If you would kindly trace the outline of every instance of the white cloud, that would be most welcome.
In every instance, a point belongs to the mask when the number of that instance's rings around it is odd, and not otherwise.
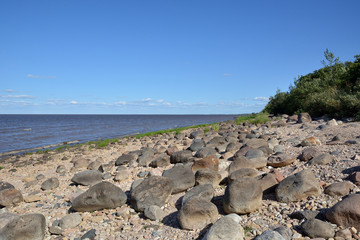
[[[230,77],[232,77],[234,75],[230,73],[224,73],[223,76]]]
[[[163,103],[165,101],[162,99],[156,101],[159,103]]]
[[[41,76],[29,74],[27,74],[27,77],[30,78],[45,79],[54,79],[57,77],[55,76]]]
[[[27,95],[0,95],[1,98],[16,99],[20,99],[18,98],[23,99],[32,99],[36,98],[35,96]]]
[[[78,102],[76,101],[70,101],[71,104],[78,104]]]
[[[10,89],[5,89],[4,91],[8,93],[11,93],[16,92],[14,90]]]
[[[267,97],[256,97],[252,100],[258,101],[267,102],[269,101],[269,98]]]
[[[147,98],[142,100],[144,102],[148,102],[154,100],[151,98]]]
[[[118,105],[125,105],[128,103],[124,101],[118,101],[120,102],[116,102],[113,104]]]

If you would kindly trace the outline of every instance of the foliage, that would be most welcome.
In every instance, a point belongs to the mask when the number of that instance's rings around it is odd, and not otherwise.
[[[316,117],[328,114],[329,116],[338,118],[345,117],[356,117],[360,112],[360,55],[356,55],[354,61],[342,63],[327,48],[324,54],[325,60],[322,62],[324,67],[306,75],[302,76],[295,80],[293,85],[290,86],[288,92],[281,92],[279,89],[274,96],[269,98],[271,99],[262,112],[268,112],[276,115],[281,114],[296,114],[302,112],[307,112],[311,115]]]
[[[0,170],[4,169],[4,167],[2,166],[0,166]]]
[[[254,114],[254,113],[250,115],[245,116],[241,116],[237,118],[236,117],[235,123],[237,124],[241,124],[247,121],[252,124],[262,124],[268,122],[269,120],[268,114],[265,112],[261,112],[263,113]]]

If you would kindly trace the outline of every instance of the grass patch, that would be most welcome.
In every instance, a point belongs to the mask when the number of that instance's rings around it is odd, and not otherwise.
[[[0,166],[0,170],[4,169],[4,167],[2,166]]]
[[[252,124],[262,124],[268,122],[270,120],[267,113],[260,113],[256,114],[252,114],[247,116],[241,116],[237,118],[236,117],[235,123],[237,124],[241,124],[247,121],[251,123]]]
[[[170,129],[155,131],[139,134],[138,134],[134,137],[137,139],[148,136],[154,136],[167,133],[174,133],[177,135],[181,133],[184,130],[198,128],[207,128],[212,127],[213,130],[215,125],[215,129],[219,129],[219,123],[213,123],[211,124],[204,124],[189,126],[178,128]],[[210,130],[209,128],[208,131]]]
[[[253,229],[249,226],[244,226],[243,230],[244,228],[244,233],[246,236],[246,233],[251,231]]]
[[[64,145],[62,146],[61,146],[55,149],[57,151],[59,151],[70,147],[70,145]]]

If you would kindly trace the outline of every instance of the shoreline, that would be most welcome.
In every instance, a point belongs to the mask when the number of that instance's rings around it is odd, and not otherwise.
[[[328,209],[341,200],[341,196],[329,196],[325,190],[333,184],[342,183],[359,166],[360,122],[345,123],[334,120],[326,121],[322,119],[300,123],[274,118],[265,124],[254,124],[246,123],[238,125],[234,121],[220,122],[218,128],[189,128],[176,135],[176,131],[139,137],[122,138],[101,148],[96,148],[94,143],[68,148],[62,150],[12,156],[0,164],[0,181],[8,182],[23,195],[23,200],[3,208],[0,214],[11,214],[18,216],[34,213],[42,214],[46,220],[45,239],[55,239],[60,235],[66,239],[80,238],[90,232],[96,235],[96,239],[164,239],[202,239],[214,222],[227,216],[224,202],[226,191],[230,186],[231,168],[239,155],[246,155],[246,159],[252,159],[261,165],[251,166],[252,177],[263,190],[259,208],[247,214],[236,213],[238,228],[246,230],[244,240],[250,240],[270,229],[280,226],[287,228],[293,239],[304,239],[306,234],[297,230],[302,226],[303,220],[290,218],[291,213],[298,211],[320,211]],[[163,217],[152,221],[147,213],[136,208],[132,201],[132,188],[138,189],[134,185],[151,178],[164,179],[163,174],[180,166],[191,167],[190,174],[195,181],[179,192],[174,192],[167,197],[167,202],[160,206],[159,210]],[[212,220],[204,225],[185,228],[182,221],[178,216],[183,211],[182,202],[185,196],[200,185],[199,170],[193,169],[194,165],[207,158],[202,153],[214,154],[218,168],[209,168],[213,165],[200,165],[206,169],[205,173],[215,171],[222,181],[207,179],[213,186],[211,198],[202,202],[200,208],[210,205],[215,211]],[[90,189],[92,185],[74,183],[76,174],[83,174],[89,171],[99,176],[99,181],[114,185],[125,193],[126,202],[122,205],[102,210],[74,211],[75,199]],[[277,200],[275,189],[283,181],[305,170],[314,175],[312,182],[318,191],[308,197],[285,203]],[[311,160],[301,161],[300,157],[307,148],[316,148],[316,154],[330,156],[332,160],[319,164],[311,164]],[[53,225],[56,223],[75,216],[81,220],[71,227]],[[281,166],[277,165],[271,166],[271,158],[281,155],[290,161]],[[46,190],[43,183],[54,178],[58,179],[58,186]],[[349,183],[352,187],[347,193],[360,193],[359,185]],[[260,149],[266,150],[266,157],[250,158],[253,153],[259,154]],[[301,145],[305,139],[316,139],[312,146]],[[182,163],[175,161],[177,153],[184,151]],[[350,230],[350,227],[333,226],[334,231]],[[180,181],[182,175],[173,174],[169,176],[175,181]],[[197,216],[195,210],[195,215],[188,220],[196,219],[196,223],[204,221]],[[12,219],[6,218],[0,224],[0,229]],[[336,135],[338,140],[331,141]],[[359,237],[358,232],[352,237]],[[202,142],[206,145],[196,145]]]

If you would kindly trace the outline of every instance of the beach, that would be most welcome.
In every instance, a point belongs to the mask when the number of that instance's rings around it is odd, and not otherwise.
[[[357,197],[359,192],[360,122],[348,122],[324,118],[313,120],[305,115],[274,117],[269,123],[255,125],[247,123],[238,125],[231,121],[220,123],[218,130],[207,127],[183,130],[178,134],[174,132],[138,138],[134,136],[124,137],[100,149],[94,143],[77,145],[56,150],[5,157],[1,160],[0,180],[5,187],[0,188],[0,236],[9,236],[19,230],[9,228],[9,223],[29,214],[40,214],[40,221],[45,226],[37,228],[39,239],[220,239],[213,236],[230,233],[236,239],[252,239],[263,234],[279,234],[284,239],[306,239],[313,238],[342,239],[359,238],[359,224],[348,219],[341,222],[331,217],[336,214],[334,205],[344,200],[349,195]],[[358,204],[349,210],[354,216],[359,216]],[[110,190],[97,194],[96,187]],[[334,183],[341,183],[340,191],[334,189]],[[242,189],[240,193],[233,189],[236,184]],[[86,204],[86,194],[94,202]],[[223,226],[221,221],[232,223]],[[89,189],[96,191],[90,194]]]

